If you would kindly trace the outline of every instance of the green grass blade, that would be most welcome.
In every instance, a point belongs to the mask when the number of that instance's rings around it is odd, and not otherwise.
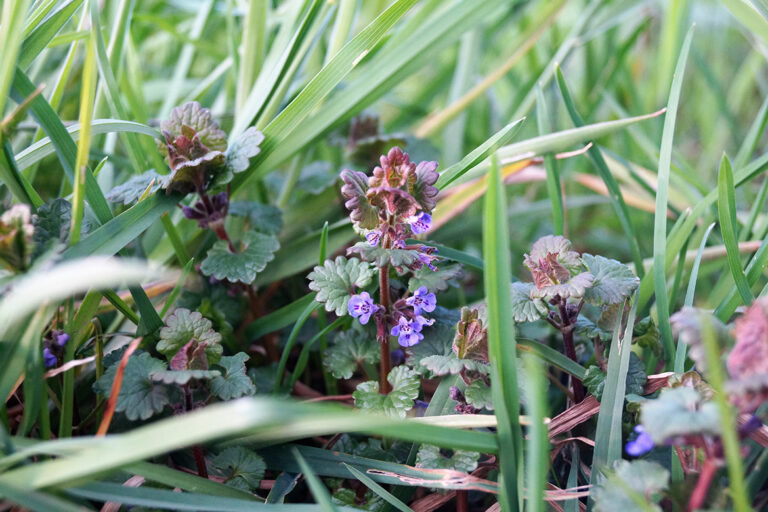
[[[263,150],[250,170],[237,176],[232,184],[233,190],[238,190],[248,179],[264,175],[283,163],[314,139],[368,105],[391,89],[392,85],[405,77],[415,64],[430,57],[426,50],[436,47],[437,43],[446,44],[459,35],[465,28],[481,21],[490,12],[495,11],[499,4],[496,0],[488,1],[471,0],[457,4],[453,10],[443,13],[418,30],[403,37],[390,40],[393,44],[383,48],[356,70],[355,78],[344,91],[333,96],[288,134],[269,153]],[[332,60],[341,59],[344,49]],[[354,39],[345,46],[350,48]]]
[[[315,294],[311,293],[287,305],[260,318],[254,322],[248,327],[247,332],[250,338],[257,339],[269,333],[276,331],[294,323],[308,306],[314,302]]]
[[[618,184],[611,173],[605,161],[599,148],[593,144],[588,151],[588,155],[597,169],[609,193],[614,208],[618,216],[631,251],[636,273],[641,279],[644,273],[638,239],[626,204]],[[556,77],[558,86],[572,121],[576,127],[583,127],[584,123],[576,108],[561,69],[557,65],[556,70]]]
[[[296,97],[264,130],[265,140],[261,147],[258,162],[266,159],[288,135],[294,131],[302,122],[358,63],[360,59],[372,49],[404,14],[415,4],[417,0],[398,0],[349,42],[342,49],[307,85]],[[233,190],[238,188],[253,174],[254,166],[249,170],[236,176],[233,182]],[[234,134],[243,131],[245,128],[236,126],[233,130]]]
[[[402,512],[413,512],[413,510],[400,500],[387,491],[365,474],[351,466],[345,463],[344,466],[361,482],[372,491],[398,510]]]
[[[331,496],[324,484],[308,464],[296,448],[294,448],[293,453],[304,475],[311,492],[313,496],[320,506],[323,511],[328,512],[337,512],[337,509],[331,500]]]
[[[508,143],[517,133],[525,118],[523,118],[508,124],[458,162],[450,167],[442,171],[436,183],[437,188],[442,189],[485,160],[500,147]]]
[[[731,165],[725,153],[721,159],[718,177],[718,212],[721,230],[725,247],[726,247],[728,264],[736,286],[743,303],[748,306],[753,302],[754,298],[742,266],[736,235],[736,229],[737,223],[735,201],[735,190]]]
[[[563,196],[557,162],[553,154],[549,153],[544,155],[544,163],[546,174],[547,193],[550,199],[552,210],[553,230],[555,235],[563,236],[565,232],[565,219],[563,201]],[[551,124],[545,98],[541,86],[536,86],[537,100],[537,118],[539,135],[543,136],[551,132]]]
[[[169,196],[161,192],[150,197],[138,203],[111,220],[94,230],[84,239],[77,244],[64,251],[61,258],[68,260],[79,258],[89,255],[114,255],[136,238],[178,203],[179,197],[175,195]]]
[[[0,46],[3,50],[0,56],[0,118],[4,115],[7,100],[14,78],[14,70],[17,66],[17,59],[23,40],[24,19],[30,4],[30,0],[19,0],[17,1],[3,3],[0,21]],[[15,98],[19,103],[36,89],[32,87],[21,99]]]
[[[323,306],[321,303],[313,301],[306,306],[296,321],[287,339],[278,365],[277,376],[273,393],[278,394],[284,391],[283,386],[284,377],[289,356],[294,345],[301,328],[312,313]]]
[[[18,201],[28,204],[34,208],[37,208],[43,204],[42,199],[29,182],[20,172],[9,141],[2,141],[3,137],[0,135],[0,141],[2,145],[0,152],[0,180],[6,185],[17,200]]]
[[[54,13],[49,16],[40,24],[24,39],[19,56],[18,65],[21,69],[26,69],[68,21],[82,4],[84,0],[71,0],[64,4]]]
[[[544,494],[547,482],[547,475],[549,471],[549,456],[550,446],[547,427],[544,422],[547,415],[547,391],[545,371],[540,361],[528,354],[523,359],[526,372],[526,395],[527,413],[530,419],[526,444],[526,493],[527,505],[526,510],[532,512],[543,512],[547,509]]]
[[[99,135],[109,133],[130,132],[147,135],[154,138],[160,139],[162,136],[158,130],[143,124],[131,121],[125,121],[114,119],[97,119],[92,122],[91,127],[91,135]],[[57,151],[54,144],[49,137],[45,137],[19,152],[17,156],[17,162],[21,171],[35,164],[47,156]],[[70,135],[73,141],[78,141],[80,136],[80,126],[78,122],[65,128]]]
[[[70,234],[69,241],[70,246],[76,245],[80,241],[84,207],[87,169],[90,150],[91,134],[90,128],[92,120],[97,77],[95,49],[95,44],[92,36],[86,45],[86,51],[85,62],[83,66],[79,121],[81,128],[81,135],[78,144],[74,170],[75,174],[74,180]]]
[[[587,370],[582,366],[556,350],[538,341],[518,338],[517,343],[518,350],[524,353],[534,354],[546,362],[575,377],[582,381]]]
[[[668,191],[673,141],[677,112],[687,59],[693,35],[693,27],[690,28],[683,44],[675,70],[668,101],[662,137],[659,161],[656,201],[654,220],[654,249],[653,253],[654,285],[659,328],[666,355],[666,364],[670,365],[675,355],[675,349],[669,321],[669,310],[666,281],[667,235],[667,223]],[[669,249],[672,254],[681,248],[675,250]]]
[[[11,502],[21,506],[28,510],[39,511],[76,512],[84,512],[92,509],[77,504],[56,496],[39,491],[33,492],[26,490],[22,490],[10,485],[0,483],[0,495],[6,498]]]
[[[614,462],[621,459],[622,449],[622,412],[625,398],[626,380],[631,350],[632,335],[637,307],[636,299],[627,318],[626,328],[622,339],[621,334],[621,322],[617,322],[610,349],[605,386],[598,415],[592,469],[591,483],[595,485],[602,480],[602,469],[612,467]]]
[[[715,226],[715,223],[711,223],[707,229],[703,237],[697,252],[691,271],[687,290],[684,302],[684,306],[689,307],[693,306],[697,280],[703,252],[710,234]],[[677,343],[674,367],[674,373],[683,373],[686,354],[686,343]]]
[[[517,510],[519,500],[523,499],[518,490],[518,471],[521,467],[522,449],[522,435],[519,423],[519,400],[517,393],[515,326],[509,313],[511,309],[511,265],[509,255],[509,236],[505,192],[495,158],[491,166],[483,216],[483,252],[485,263],[484,278],[487,304],[489,357],[491,361],[491,376],[493,401],[498,422],[498,434],[500,450],[500,486],[502,490],[499,500],[505,512]]]

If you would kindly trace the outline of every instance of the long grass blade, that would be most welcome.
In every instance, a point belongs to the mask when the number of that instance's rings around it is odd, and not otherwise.
[[[674,362],[675,349],[669,322],[669,310],[666,281],[666,262],[668,249],[673,253],[681,247],[674,250],[667,247],[667,224],[668,192],[672,149],[677,112],[687,59],[693,35],[693,27],[690,28],[683,44],[675,70],[668,101],[662,137],[658,173],[658,180],[656,200],[656,211],[654,217],[654,262],[653,266],[656,307],[658,318],[658,324],[665,350],[667,366]]]
[[[498,420],[498,434],[500,450],[500,485],[502,491],[499,497],[502,508],[505,512],[511,512],[518,509],[518,502],[522,497],[518,490],[518,472],[522,465],[522,435],[519,423],[519,405],[516,363],[515,327],[510,315],[511,307],[511,267],[509,255],[509,238],[505,192],[501,181],[497,162],[493,158],[484,208],[483,235],[483,251],[485,263],[484,278],[487,304],[489,357],[491,361],[492,391],[495,413]]]

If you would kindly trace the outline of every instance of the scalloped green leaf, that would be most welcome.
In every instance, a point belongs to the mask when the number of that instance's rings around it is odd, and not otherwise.
[[[319,302],[324,303],[326,311],[334,311],[338,317],[348,314],[347,306],[349,299],[355,293],[355,288],[361,288],[370,284],[374,275],[374,271],[369,264],[356,258],[348,259],[339,255],[335,260],[326,260],[323,266],[316,266],[308,276],[310,289],[317,292],[315,299]]]
[[[639,278],[633,273],[629,267],[615,260],[596,255],[586,254],[582,254],[582,260],[594,278],[592,286],[587,289],[584,295],[585,301],[598,305],[607,304],[616,304],[621,303],[630,298],[639,285]]]
[[[380,359],[380,350],[378,342],[371,336],[356,329],[350,329],[337,335],[334,344],[326,350],[323,362],[327,370],[337,379],[350,379],[361,363],[376,364]]]
[[[436,272],[425,266],[413,272],[408,284],[408,288],[412,292],[424,285],[431,292],[436,292],[445,290],[450,286],[458,286],[458,281],[463,275],[463,270],[460,265],[440,265]]]
[[[415,400],[419,396],[420,382],[418,374],[402,364],[392,369],[387,378],[393,390],[387,395],[379,394],[379,383],[375,381],[367,381],[358,385],[353,395],[356,406],[373,412],[378,412],[392,417],[405,418],[406,412],[412,408]]]
[[[245,362],[251,358],[245,352],[240,352],[232,356],[223,356],[215,367],[221,373],[210,381],[209,388],[212,394],[223,400],[229,400],[240,397],[253,395],[256,391],[255,385],[246,373],[246,369]]]
[[[250,228],[255,231],[267,234],[277,235],[282,231],[283,225],[283,212],[278,207],[253,201],[232,201],[229,206],[228,214],[246,218],[250,224]]]
[[[155,414],[161,413],[170,402],[166,388],[161,384],[153,381],[151,377],[153,373],[165,371],[167,367],[165,362],[154,358],[147,352],[131,355],[124,370],[123,379],[115,410],[124,413],[129,420],[147,420]],[[94,384],[93,388],[95,392],[105,397],[110,397],[112,386],[120,361],[116,360]]]
[[[544,301],[539,298],[531,298],[531,291],[536,288],[532,283],[516,282],[511,284],[512,298],[511,302],[512,308],[512,314],[515,322],[532,322],[541,319],[549,312]]]
[[[156,347],[158,351],[167,357],[169,361],[188,343],[193,340],[206,344],[205,353],[208,365],[216,364],[221,357],[222,351],[220,334],[213,330],[211,321],[204,317],[198,312],[194,312],[184,308],[178,308],[165,319],[166,326],[160,329],[159,335],[160,339]]]
[[[450,374],[453,375],[459,374],[462,370],[474,371],[487,374],[491,371],[488,364],[469,359],[460,359],[452,354],[450,355],[433,355],[420,359],[419,366],[431,371],[434,375],[441,376]]]
[[[155,371],[150,374],[150,379],[154,382],[163,384],[183,386],[193,380],[208,380],[219,376],[220,372],[213,370],[163,370]]]
[[[238,282],[250,285],[256,278],[257,274],[265,268],[268,262],[273,261],[275,252],[279,249],[280,245],[276,237],[274,236],[254,231],[249,231],[243,235],[241,242],[244,247],[234,253],[230,251],[227,242],[219,239],[209,250],[199,269],[205,276],[212,276],[218,280],[226,280],[233,283]]]
[[[480,455],[480,453],[462,450],[454,450],[452,455],[448,456],[442,454],[439,447],[425,444],[419,449],[416,463],[416,467],[430,469],[452,470],[464,473],[469,473],[475,470],[477,466]]]
[[[687,386],[664,390],[657,399],[644,402],[641,411],[641,422],[646,431],[652,438],[656,444],[662,444],[668,439],[683,435],[703,433],[717,435],[720,430],[720,422],[718,406],[713,402],[704,400],[699,392]]]
[[[491,387],[481,380],[479,379],[474,381],[465,389],[464,394],[466,402],[474,407],[478,409],[483,409],[494,410]]]
[[[242,446],[227,447],[209,460],[212,468],[212,473],[224,478],[224,484],[250,492],[258,489],[266,471],[267,467],[262,457]]]
[[[360,242],[348,249],[347,254],[359,254],[361,259],[374,264],[379,267],[389,265],[397,269],[413,265],[419,262],[419,251],[407,249],[385,249],[377,245],[373,247],[368,242]]]
[[[661,499],[661,492],[668,489],[670,475],[669,471],[657,463],[644,460],[620,461],[614,474],[604,481],[594,490],[595,512],[646,512],[650,510],[662,511],[658,504]],[[644,505],[638,504],[638,498]]]
[[[121,203],[125,205],[129,205],[135,203],[151,185],[150,193],[154,193],[165,185],[166,176],[158,174],[153,168],[141,174],[132,177],[124,183],[116,186],[105,196],[108,201],[114,203]]]

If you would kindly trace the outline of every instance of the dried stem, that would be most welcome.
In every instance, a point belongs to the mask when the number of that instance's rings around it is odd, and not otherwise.
[[[198,473],[199,476],[208,479],[208,474],[205,460],[202,448],[202,446],[198,444],[193,446],[193,452]],[[192,392],[188,384],[183,386],[185,402],[184,403],[186,412],[191,411],[193,407],[192,398]]]

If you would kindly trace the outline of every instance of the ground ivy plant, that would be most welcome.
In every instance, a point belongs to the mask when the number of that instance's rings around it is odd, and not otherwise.
[[[419,394],[418,372],[405,366],[393,367],[390,339],[395,337],[401,349],[406,351],[424,339],[424,333],[435,321],[428,316],[438,307],[435,293],[452,274],[440,274],[436,264],[436,250],[428,245],[409,239],[427,233],[432,227],[431,213],[436,204],[437,161],[424,161],[416,164],[397,146],[381,157],[371,176],[359,171],[343,170],[340,175],[344,183],[341,190],[354,227],[365,240],[348,249],[347,257],[339,256],[315,268],[308,276],[310,289],[316,292],[315,299],[337,315],[351,315],[362,327],[373,323],[379,355],[374,357],[371,345],[359,338],[354,344],[337,343],[328,354],[333,375],[350,376],[354,366],[363,362],[379,364],[379,380],[360,383],[354,395],[356,404],[363,408],[381,411],[403,417]],[[409,275],[412,288],[401,285]],[[430,273],[436,273],[437,279],[424,278]]]

